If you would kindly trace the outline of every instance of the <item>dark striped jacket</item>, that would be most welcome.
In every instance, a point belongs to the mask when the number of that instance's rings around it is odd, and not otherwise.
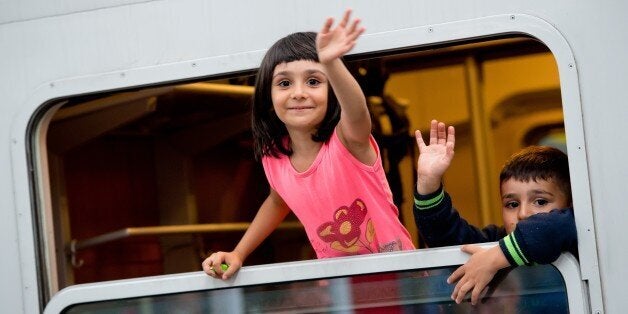
[[[494,225],[490,225],[482,229],[475,227],[462,218],[452,204],[450,197],[442,186],[436,191],[428,195],[421,195],[414,191],[414,219],[422,238],[429,247],[437,247],[499,241],[499,246],[512,266],[539,264],[547,264],[556,260],[563,251],[570,251],[577,259],[577,236],[574,217],[572,208],[556,209],[548,213],[537,214],[519,222],[512,233],[506,234],[505,229]]]

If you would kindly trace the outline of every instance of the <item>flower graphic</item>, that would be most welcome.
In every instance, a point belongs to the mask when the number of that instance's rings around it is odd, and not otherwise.
[[[345,206],[340,207],[334,212],[333,221],[329,221],[324,223],[318,227],[317,232],[320,238],[324,241],[330,244],[331,247],[337,250],[349,253],[356,253],[362,247],[371,250],[368,245],[364,245],[359,241],[361,233],[360,227],[365,219],[367,211],[366,204],[360,199],[356,199],[349,207]],[[367,223],[365,234],[366,238],[369,243],[373,240],[375,231],[370,219]]]

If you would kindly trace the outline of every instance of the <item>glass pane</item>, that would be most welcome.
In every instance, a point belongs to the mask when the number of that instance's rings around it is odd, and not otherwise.
[[[479,305],[472,306],[467,298],[462,304],[455,304],[450,298],[454,286],[446,284],[446,278],[454,271],[455,267],[424,270],[403,271],[391,273],[360,275],[356,276],[269,284],[207,291],[202,291],[82,304],[71,307],[64,313],[384,313],[465,313],[474,312],[499,313],[536,313],[541,312],[568,313],[567,293],[562,276],[557,269],[550,265],[529,267],[520,267],[498,273],[490,287],[492,291],[485,297]]]

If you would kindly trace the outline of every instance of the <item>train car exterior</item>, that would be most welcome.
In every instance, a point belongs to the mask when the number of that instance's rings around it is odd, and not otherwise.
[[[351,276],[365,276],[376,273],[401,273],[393,285],[434,287],[434,293],[441,291],[433,281],[403,281],[421,277],[408,271],[444,268],[464,263],[466,256],[454,248],[434,249],[324,261],[309,261],[244,268],[235,281],[215,282],[198,272],[157,276],[65,286],[59,284],[64,266],[56,256],[65,254],[65,243],[56,243],[59,219],[50,208],[56,200],[49,170],[55,160],[47,157],[48,130],[60,108],[71,108],[74,99],[88,99],[94,95],[119,91],[151,89],[147,94],[164,92],[156,89],[179,82],[193,82],[255,71],[266,49],[278,38],[292,31],[318,30],[325,16],[336,16],[349,6],[363,19],[367,30],[351,54],[358,57],[418,48],[423,50],[459,43],[518,35],[543,43],[556,61],[579,242],[579,258],[565,254],[554,265],[565,278],[566,305],[571,312],[622,313],[628,305],[622,288],[628,275],[628,254],[621,240],[628,217],[624,214],[625,179],[628,175],[623,121],[628,117],[628,89],[623,85],[628,68],[628,37],[621,32],[628,28],[623,12],[628,11],[628,3],[617,1],[412,1],[408,0],[378,1],[317,2],[164,0],[156,1],[128,1],[106,0],[86,2],[29,0],[0,2],[0,93],[3,97],[0,109],[0,192],[3,205],[0,209],[0,275],[3,279],[0,298],[3,309],[12,313],[67,312],[98,309],[100,301],[135,298],[141,309],[151,313],[150,295],[173,295],[173,305],[188,299],[186,293],[206,291],[196,309],[221,310],[220,300],[229,300],[229,308],[244,311],[242,304],[255,304],[260,309],[289,310],[281,299],[276,302],[282,306],[264,308],[260,298],[275,296],[255,290],[257,300],[242,303],[248,292],[243,288],[273,283],[315,282],[304,290],[343,295],[352,283]],[[320,309],[313,304],[312,311],[347,309],[346,303]],[[240,292],[224,296],[208,294],[236,287]],[[443,297],[428,294],[408,297],[416,300]],[[315,289],[328,285],[335,288],[321,292]],[[394,301],[407,301],[401,292]],[[116,114],[133,115],[131,109]],[[151,108],[150,101],[137,107]],[[96,308],[76,306],[94,303]],[[439,279],[440,272],[427,277]]]

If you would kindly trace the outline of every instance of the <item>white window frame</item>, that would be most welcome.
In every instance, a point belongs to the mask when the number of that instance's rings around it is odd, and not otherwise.
[[[93,302],[153,296],[176,293],[196,292],[200,291],[306,280],[348,276],[373,273],[425,269],[460,265],[467,261],[468,255],[463,253],[458,246],[439,249],[427,249],[401,252],[374,254],[357,256],[261,265],[242,268],[237,275],[226,281],[212,278],[201,272],[193,272],[175,275],[166,275],[127,280],[120,280],[98,283],[85,284],[68,287],[55,295],[45,309],[44,314],[58,313],[74,305]],[[566,253],[553,263],[564,279],[570,313],[588,313],[583,282],[580,279],[579,264],[571,254]],[[481,245],[486,249],[497,243]]]
[[[38,277],[52,279],[56,270],[53,255],[58,250],[50,240],[53,234],[47,172],[46,149],[44,143],[48,126],[46,122],[55,110],[47,106],[56,99],[65,99],[77,95],[189,80],[226,73],[232,73],[257,68],[264,52],[257,50],[232,55],[193,60],[144,68],[125,69],[121,71],[47,82],[34,91],[14,119],[11,129],[11,152],[16,208],[24,299],[26,303],[41,299],[40,290],[55,290],[54,286],[42,287]],[[595,311],[601,311],[603,307],[590,190],[587,160],[578,77],[577,65],[569,44],[556,28],[540,18],[524,14],[506,14],[364,35],[354,50],[356,54],[376,52],[514,34],[531,36],[544,43],[554,55],[559,73],[568,150],[575,216],[579,243],[581,280],[588,282],[586,286],[591,307]],[[37,245],[44,245],[44,256],[39,258],[36,253]],[[40,228],[39,232],[33,231],[33,226]],[[34,221],[34,210],[39,220]]]

